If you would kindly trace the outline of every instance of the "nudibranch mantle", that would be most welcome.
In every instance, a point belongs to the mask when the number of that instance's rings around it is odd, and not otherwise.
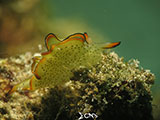
[[[49,87],[53,87],[57,85],[62,85],[68,81],[70,80],[70,79],[73,75],[73,70],[76,70],[81,67],[90,67],[101,61],[102,57],[101,59],[102,48],[104,49],[108,48],[112,48],[120,44],[120,42],[111,43],[106,45],[102,47],[94,45],[95,44],[90,44],[87,33],[81,34],[83,33],[78,33],[71,35],[65,39],[64,40],[60,40],[52,33],[51,33],[47,35],[45,39],[45,43],[48,51],[41,54],[43,56],[35,57],[33,59],[32,69],[33,77],[22,82],[14,86],[13,87],[9,92],[9,94],[15,92],[13,91],[22,90],[35,90],[40,88]]]

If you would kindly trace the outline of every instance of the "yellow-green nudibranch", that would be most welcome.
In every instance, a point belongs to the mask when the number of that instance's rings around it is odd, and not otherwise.
[[[33,75],[30,79],[25,80],[18,84],[14,86],[9,90],[8,94],[10,94],[16,91],[21,90],[30,90],[32,91],[40,88],[49,87],[53,87],[57,85],[62,85],[70,80],[70,79],[73,75],[72,71],[77,69],[81,67],[81,66],[88,67],[89,67],[96,64],[97,63],[101,60],[101,54],[103,49],[111,48],[115,47],[121,43],[119,42],[111,43],[103,46],[92,44],[89,41],[87,33],[81,34],[83,33],[76,33],[69,36],[65,39],[64,40],[60,40],[52,33],[51,33],[47,35],[45,39],[45,43],[47,48],[47,52],[41,53],[42,56],[36,57],[33,58],[33,62],[31,70],[32,70]]]

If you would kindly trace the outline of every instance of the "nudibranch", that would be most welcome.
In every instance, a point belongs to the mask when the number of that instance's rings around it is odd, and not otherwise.
[[[53,87],[57,85],[62,85],[70,80],[70,79],[73,75],[72,71],[76,70],[82,66],[87,67],[93,66],[94,65],[101,61],[102,58],[101,55],[103,49],[112,48],[117,46],[121,43],[119,42],[118,42],[107,44],[103,46],[97,45],[90,43],[87,33],[81,34],[83,33],[78,33],[70,35],[66,39],[62,40],[58,39],[53,33],[49,33],[46,37],[45,39],[45,43],[47,50],[47,52],[41,53],[41,56],[34,57],[33,59],[33,63],[31,67],[31,72],[32,70],[33,76],[30,78],[25,80],[18,84],[13,86],[8,93],[9,94],[10,94],[16,91],[23,90],[27,90],[32,91],[40,88],[49,87]]]

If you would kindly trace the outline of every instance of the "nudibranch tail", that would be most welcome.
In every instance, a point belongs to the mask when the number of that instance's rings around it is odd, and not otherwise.
[[[108,49],[113,48],[119,45],[120,45],[121,42],[112,42],[114,43],[109,43],[105,45],[104,44],[102,48],[104,49]]]
[[[32,78],[28,79],[25,80],[20,83],[15,85],[8,91],[7,95],[9,95],[13,93],[14,92],[23,90],[27,90],[31,91],[35,90],[35,84],[34,86],[35,81],[35,77],[33,76]]]

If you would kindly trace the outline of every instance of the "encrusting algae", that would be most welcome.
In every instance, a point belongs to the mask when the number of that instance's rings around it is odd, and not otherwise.
[[[63,84],[55,83],[54,82],[54,87],[50,88],[50,85],[44,83],[46,87],[29,93],[30,97],[29,99],[24,93],[23,95],[23,91],[15,92],[13,94],[6,97],[7,89],[4,87],[9,84],[14,85],[27,78],[31,78],[33,70],[34,72],[39,61],[38,57],[34,62],[35,65],[32,64],[32,72],[30,71],[31,61],[33,54],[29,53],[15,57],[8,58],[0,60],[0,86],[1,90],[0,95],[0,118],[6,120],[28,120],[32,119],[39,120],[75,120],[80,117],[80,113],[84,115],[86,113],[93,113],[97,115],[99,120],[116,120],[120,119],[127,120],[144,120],[153,120],[152,113],[152,107],[151,103],[152,99],[150,88],[154,82],[154,76],[149,70],[145,70],[141,67],[139,67],[139,62],[133,59],[127,62],[124,62],[123,58],[118,57],[118,55],[114,52],[106,53],[102,53],[102,49],[98,49],[99,57],[101,58],[98,63],[90,64],[81,64],[85,66],[83,68],[80,63],[79,66],[74,66],[67,64],[69,67],[74,68],[69,75],[71,76],[64,76],[71,79],[65,81]],[[62,64],[63,63],[57,60],[57,66],[53,70],[58,70],[63,73],[63,69],[56,68]],[[94,55],[95,52],[91,52],[90,48],[86,54],[81,54],[84,58],[88,57],[87,53],[91,53]],[[43,74],[39,74],[39,72],[44,71],[41,69],[37,72],[39,76],[41,79]],[[49,55],[45,54],[48,60]],[[62,59],[64,55],[58,57]],[[74,63],[74,59],[69,61]],[[50,71],[52,68],[46,68]],[[65,65],[64,70],[67,69]],[[49,76],[53,74],[48,73]],[[49,84],[53,85],[50,81]],[[58,49],[54,52],[58,52]],[[85,44],[88,45],[87,41]],[[57,75],[57,73],[52,73]],[[55,81],[58,82],[59,79]],[[61,81],[63,77],[62,75]]]

